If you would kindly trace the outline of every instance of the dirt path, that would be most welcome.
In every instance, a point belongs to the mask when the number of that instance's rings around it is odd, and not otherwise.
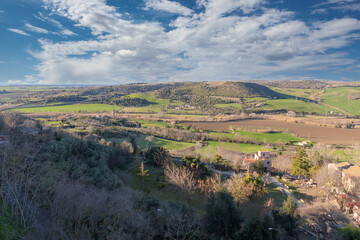
[[[328,107],[333,108],[348,115],[352,116],[352,114],[340,108],[333,106],[329,104],[324,103],[318,100],[317,98],[323,94],[324,94],[324,93],[326,89],[325,87],[324,89],[319,92],[316,93],[310,96],[310,99],[317,102],[317,103]]]
[[[304,205],[281,183],[274,177],[270,176],[272,177],[265,177],[266,180],[273,184],[277,187],[278,187],[280,191],[291,197],[299,207],[303,207]]]

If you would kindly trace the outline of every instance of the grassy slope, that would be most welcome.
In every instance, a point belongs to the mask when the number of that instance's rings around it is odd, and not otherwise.
[[[151,144],[150,142],[151,146],[160,146],[165,148],[168,150],[180,150],[186,148],[188,148],[194,146],[194,144],[192,143],[180,142],[164,139],[156,137],[154,137],[153,141]],[[144,139],[148,136],[146,135],[138,135],[136,138],[136,142],[138,146],[142,149],[146,149],[148,142]],[[124,138],[119,138],[117,139],[109,139],[109,140],[117,142],[121,142],[127,140],[127,141],[130,139]]]
[[[114,106],[116,111],[122,109],[119,107],[107,104],[70,104],[72,105],[51,106],[38,107],[22,108],[17,108],[12,110],[22,112],[28,113],[35,112],[80,112],[78,111],[85,112],[112,112]]]
[[[122,109],[122,111],[127,112],[157,112],[161,111],[161,106],[168,106],[169,104],[169,100],[167,99],[156,99],[153,94],[131,94],[126,96],[133,98],[139,98],[144,99],[154,104],[144,107],[126,107]]]
[[[149,192],[149,195],[156,197],[164,201],[176,201],[176,186],[167,183],[167,185],[164,189],[160,190],[157,186],[158,184],[157,177],[164,176],[161,168],[157,167],[153,168],[152,170],[150,166],[145,166],[145,168],[150,170],[149,173],[149,177],[146,177],[144,182],[145,190]],[[206,200],[205,196],[199,195],[193,195],[191,203],[192,207],[200,214],[205,214],[205,204]],[[132,169],[129,175],[128,184],[133,188],[141,190],[142,188],[142,182],[140,177],[136,175],[136,169]],[[179,201],[185,204],[187,204],[184,198],[184,193],[183,195],[180,191],[179,196]]]
[[[315,89],[304,89],[286,88],[278,88],[274,87],[276,88],[271,88],[272,90],[283,94],[295,96],[299,97],[306,98],[310,99],[310,96],[320,91],[321,90]]]
[[[327,104],[334,106],[349,112],[355,115],[360,115],[360,100],[352,100],[348,98],[349,94],[354,93],[360,93],[360,87],[341,87],[337,88],[327,88],[322,96],[322,101]],[[338,110],[333,110],[336,111]]]

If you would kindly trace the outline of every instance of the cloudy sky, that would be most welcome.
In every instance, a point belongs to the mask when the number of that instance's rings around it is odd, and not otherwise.
[[[191,81],[244,80],[265,79],[315,79],[353,81],[360,80],[360,0],[0,0],[0,84],[90,84],[94,85],[140,82]]]

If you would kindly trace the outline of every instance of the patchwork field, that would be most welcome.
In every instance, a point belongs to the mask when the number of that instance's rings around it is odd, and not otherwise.
[[[354,129],[332,128],[323,127],[319,126],[307,125],[299,123],[292,123],[276,120],[241,120],[243,121],[221,122],[217,123],[211,122],[187,122],[183,124],[185,125],[190,124],[199,128],[215,131],[228,131],[230,126],[238,128],[244,127],[249,128],[253,127],[256,128],[260,127],[265,128],[275,128],[288,129],[292,131],[295,135],[300,137],[309,139],[316,142],[332,144],[349,144],[360,143],[360,129]]]

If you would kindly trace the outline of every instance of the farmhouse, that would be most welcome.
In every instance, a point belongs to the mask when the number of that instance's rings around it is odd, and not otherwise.
[[[311,146],[312,144],[312,142],[310,141],[301,141],[303,142],[298,142],[297,145],[302,146]]]
[[[254,165],[257,160],[262,160],[264,164],[265,170],[266,171],[271,171],[272,166],[272,162],[270,152],[262,151],[257,151],[259,152],[255,153],[253,158],[246,158],[243,160],[243,164],[248,168],[246,169],[250,169],[251,166]]]
[[[342,184],[345,190],[350,193],[354,193],[358,192],[358,189],[360,189],[360,167],[357,165],[348,162],[344,162],[342,163],[337,163],[339,164],[331,163],[333,164],[328,164],[328,169],[332,171],[336,174],[336,172],[341,175]]]

